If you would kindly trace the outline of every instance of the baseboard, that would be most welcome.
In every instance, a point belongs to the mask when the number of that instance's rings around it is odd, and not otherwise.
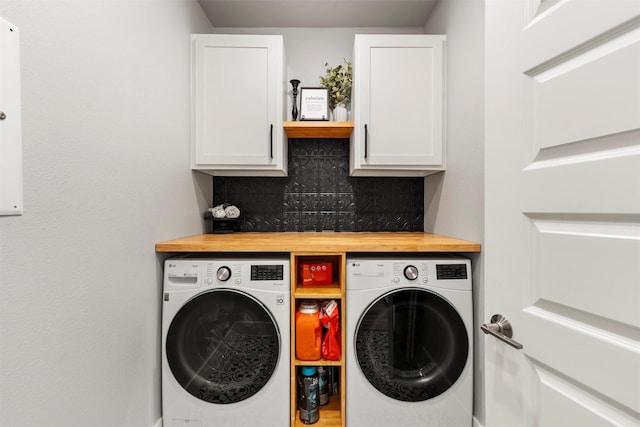
[[[473,424],[472,422],[473,427],[483,427],[478,420],[474,417],[473,418]],[[161,418],[157,420],[153,427],[163,427],[162,418]]]
[[[473,427],[483,427],[478,420],[474,417],[473,418]],[[162,418],[161,418],[157,420],[153,427],[163,427]]]
[[[478,420],[474,417],[473,418],[473,424],[472,422],[473,427],[483,427]],[[162,418],[161,418],[157,420],[153,427],[163,427]]]

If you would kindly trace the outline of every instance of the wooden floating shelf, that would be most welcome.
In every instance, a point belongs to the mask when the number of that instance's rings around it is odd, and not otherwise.
[[[338,367],[342,366],[343,361],[342,359],[338,360],[329,360],[323,359],[312,361],[303,361],[296,358],[294,362],[296,366],[338,366]]]
[[[329,298],[341,298],[342,292],[339,285],[335,286],[315,287],[308,287],[298,286],[295,290],[294,297],[300,299],[307,298],[318,298],[322,299]]]
[[[289,138],[350,138],[355,122],[312,121],[288,121],[283,123],[283,127],[286,133]]]

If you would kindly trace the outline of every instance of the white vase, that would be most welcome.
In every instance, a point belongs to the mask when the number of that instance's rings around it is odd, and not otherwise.
[[[348,112],[344,104],[337,104],[333,111],[333,120],[336,121],[342,122],[344,121],[348,121]]]

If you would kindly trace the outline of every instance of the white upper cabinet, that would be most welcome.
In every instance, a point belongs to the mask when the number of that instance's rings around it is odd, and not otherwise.
[[[215,175],[260,176],[287,176],[286,141],[282,125],[284,114],[284,46],[282,35],[233,35],[207,34],[192,36],[193,54],[192,80],[193,128],[192,169]]]
[[[354,46],[353,109],[354,129],[351,140],[351,176],[425,176],[445,169],[444,128],[444,48],[446,39],[444,35],[356,35]]]

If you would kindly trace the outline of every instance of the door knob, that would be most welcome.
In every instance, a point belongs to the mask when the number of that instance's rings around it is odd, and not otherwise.
[[[517,349],[522,349],[523,345],[512,339],[513,331],[511,324],[505,317],[499,314],[494,314],[491,319],[491,323],[482,325],[481,329],[485,334],[489,334],[499,339]]]

